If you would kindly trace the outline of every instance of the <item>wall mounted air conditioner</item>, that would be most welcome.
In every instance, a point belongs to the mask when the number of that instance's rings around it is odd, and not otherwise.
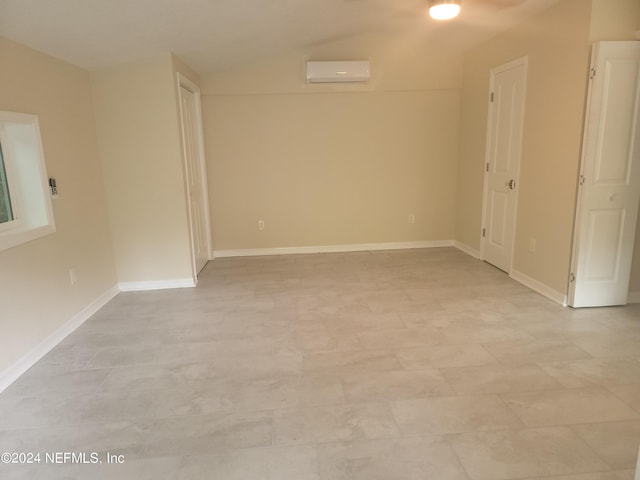
[[[306,63],[306,78],[309,83],[331,83],[354,82],[367,82],[370,78],[370,61],[310,61]]]

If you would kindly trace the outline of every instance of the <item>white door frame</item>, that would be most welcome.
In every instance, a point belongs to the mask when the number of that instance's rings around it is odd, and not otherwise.
[[[525,96],[525,105],[522,113],[523,117],[522,127],[524,132],[524,119],[526,107],[526,97],[528,73],[528,56],[524,56],[493,68],[490,72],[490,82],[488,96],[488,114],[484,164],[483,197],[480,239],[480,259],[485,261],[485,248],[486,236],[484,236],[482,230],[486,228],[487,222],[487,208],[489,176],[488,166],[493,128],[494,104],[491,99],[491,96],[494,91],[496,74],[500,73],[518,66],[524,66],[525,72],[524,86]],[[518,212],[518,205],[520,185],[520,161],[514,178],[516,182],[515,195],[515,211],[511,234],[515,242],[516,227]],[[515,248],[512,248],[508,274],[510,274],[513,267],[513,261]],[[520,147],[522,151],[522,140]]]
[[[188,171],[187,158],[183,118],[182,97],[181,87],[190,91],[194,94],[196,101],[196,132],[198,139],[198,159],[201,172],[201,188],[203,203],[203,210],[205,217],[205,231],[207,242],[207,256],[209,260],[214,259],[211,235],[211,229],[207,175],[203,128],[200,88],[186,77],[177,71],[178,96],[178,100],[180,116],[180,126],[182,146],[183,160],[186,176]],[[186,195],[189,220],[191,258],[192,264],[192,275],[195,283],[197,284],[197,271],[195,255],[196,250],[194,245],[195,237],[193,229],[192,212],[190,198],[189,182],[185,175]]]

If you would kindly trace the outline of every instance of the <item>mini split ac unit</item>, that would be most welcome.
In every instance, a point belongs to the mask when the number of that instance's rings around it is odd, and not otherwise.
[[[309,83],[331,83],[354,82],[367,82],[370,78],[370,61],[310,61],[306,63],[306,78]]]

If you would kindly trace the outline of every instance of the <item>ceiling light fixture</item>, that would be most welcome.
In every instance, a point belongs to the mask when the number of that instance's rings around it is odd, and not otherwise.
[[[429,0],[429,13],[432,18],[436,20],[448,20],[453,18],[457,16],[460,12],[461,7],[460,6],[461,0]]]

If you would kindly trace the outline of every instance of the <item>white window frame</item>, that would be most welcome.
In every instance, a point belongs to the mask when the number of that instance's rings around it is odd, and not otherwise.
[[[0,111],[0,141],[8,186],[13,220],[0,224],[0,251],[25,243],[55,232],[55,226],[43,148],[40,133],[38,116],[30,114]],[[27,134],[29,142],[16,138],[18,129]]]
[[[15,191],[16,187],[11,180],[14,177],[10,171],[11,167],[5,159],[3,144],[4,146],[4,136],[2,132],[2,128],[0,128],[0,162],[2,162],[0,169],[4,168],[5,178],[8,189],[7,196],[12,218],[9,222],[0,223],[0,234],[11,229],[17,221],[19,216],[17,212],[19,209],[19,201],[17,198],[13,199],[11,197],[11,192]]]

